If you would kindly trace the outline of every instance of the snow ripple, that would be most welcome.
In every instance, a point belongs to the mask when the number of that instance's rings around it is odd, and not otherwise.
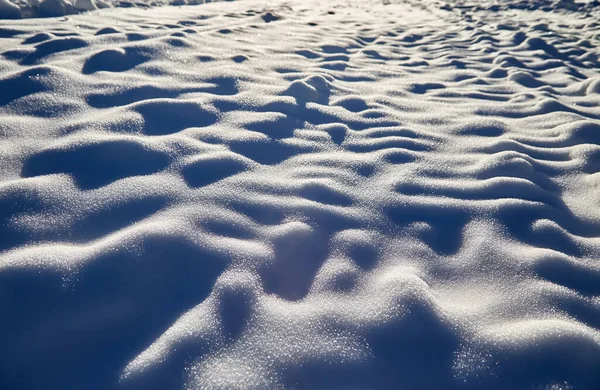
[[[2,24],[0,44],[0,373],[0,388],[172,389],[383,388],[598,388],[600,355],[600,212],[600,131],[597,12],[588,6],[526,11],[522,1],[492,5],[417,3],[291,2],[262,11],[263,3],[247,1],[181,8],[101,12],[39,22],[16,21]]]

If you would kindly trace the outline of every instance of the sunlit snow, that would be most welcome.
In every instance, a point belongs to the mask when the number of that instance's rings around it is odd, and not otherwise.
[[[197,1],[120,2],[103,0],[0,0],[0,91],[0,390],[354,389],[600,389],[600,5],[597,1],[503,0],[493,1],[247,0],[201,4]]]

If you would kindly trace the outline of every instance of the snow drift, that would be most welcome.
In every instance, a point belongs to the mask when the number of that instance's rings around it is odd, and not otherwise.
[[[250,1],[177,8],[106,9],[68,18],[4,21],[0,31],[0,389],[531,389],[596,389],[600,387],[600,208],[599,14],[592,6],[526,10],[522,2],[459,3],[334,1],[272,4]],[[17,9],[4,0],[1,12],[15,16]],[[73,6],[91,9],[98,1],[77,1]],[[51,0],[48,13],[67,3]]]

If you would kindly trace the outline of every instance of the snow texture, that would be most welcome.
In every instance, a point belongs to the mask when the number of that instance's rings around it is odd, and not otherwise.
[[[292,0],[281,3],[250,0],[181,7],[99,9],[111,4],[93,0],[45,0],[27,5],[0,0],[1,17],[51,16],[45,19],[4,20],[0,29],[0,389],[156,389],[599,389],[600,385],[600,20],[596,2],[517,1],[459,2],[337,0],[329,2]]]

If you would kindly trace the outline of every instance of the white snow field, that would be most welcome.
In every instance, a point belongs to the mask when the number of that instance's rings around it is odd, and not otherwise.
[[[0,28],[0,390],[361,389],[600,389],[600,7],[595,3],[512,1],[465,2],[337,0],[333,1],[292,0],[284,2],[251,0],[180,7],[114,8],[57,18],[2,20]]]

